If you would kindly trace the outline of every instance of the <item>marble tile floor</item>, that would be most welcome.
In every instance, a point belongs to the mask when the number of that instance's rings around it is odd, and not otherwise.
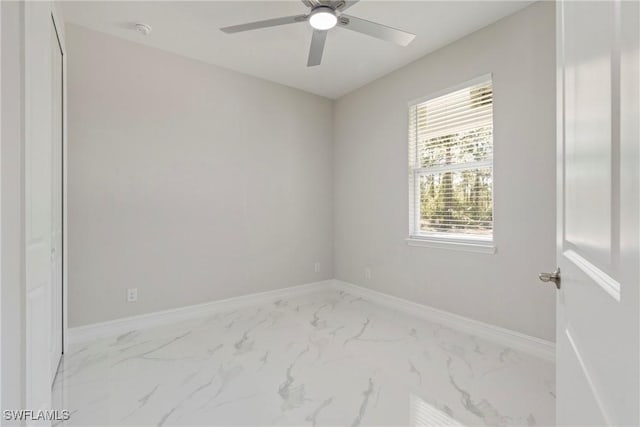
[[[553,425],[555,405],[554,367],[552,363],[374,304],[340,291],[329,289],[268,304],[219,313],[166,326],[132,332],[72,347],[64,358],[54,385],[55,408],[70,410],[72,418],[58,425],[73,426],[106,425],[164,426],[221,425],[353,426],[380,425],[390,426]]]

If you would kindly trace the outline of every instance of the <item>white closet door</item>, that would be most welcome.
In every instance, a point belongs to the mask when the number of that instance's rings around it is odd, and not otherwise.
[[[51,5],[47,2],[25,2],[25,27],[24,31],[25,61],[25,145],[24,157],[25,203],[25,268],[26,290],[25,294],[26,314],[26,359],[25,363],[26,383],[25,407],[34,410],[51,408],[51,309],[52,305],[51,274],[52,199],[51,190],[52,165],[51,60]]]

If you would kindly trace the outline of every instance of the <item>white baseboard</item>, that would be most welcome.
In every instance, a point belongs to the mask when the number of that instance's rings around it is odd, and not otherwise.
[[[515,349],[549,361],[555,361],[555,343],[500,327],[485,323],[431,307],[386,294],[339,280],[333,280],[334,288],[375,303],[461,331],[489,341]]]
[[[123,318],[71,328],[67,330],[66,344],[74,344],[83,343],[110,336],[120,335],[133,330],[139,330],[210,315],[218,312],[232,310],[248,306],[272,302],[283,298],[315,292],[328,289],[333,285],[333,279],[252,294],[183,307]]]
[[[123,334],[130,331],[143,329],[205,316],[218,312],[271,302],[280,299],[334,288],[362,298],[371,302],[446,326],[550,361],[555,361],[555,343],[482,322],[376,291],[339,280],[327,280],[318,282],[247,295],[195,305],[97,323],[68,329],[66,344],[82,343],[105,337]]]

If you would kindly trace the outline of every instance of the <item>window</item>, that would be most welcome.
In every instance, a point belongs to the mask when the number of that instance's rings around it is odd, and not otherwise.
[[[493,240],[493,101],[491,76],[485,76],[455,89],[409,104],[410,239],[417,239],[485,245]]]

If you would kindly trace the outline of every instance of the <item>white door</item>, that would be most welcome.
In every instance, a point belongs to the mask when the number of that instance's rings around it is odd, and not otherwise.
[[[46,2],[24,2],[25,29],[24,34],[25,60],[25,149],[24,153],[25,207],[25,268],[26,290],[25,294],[26,320],[25,352],[26,394],[25,407],[32,410],[49,409],[51,405],[51,250],[51,199],[52,132],[51,95],[51,5]]]
[[[640,115],[639,2],[614,0],[593,2],[563,1],[557,3],[558,107],[558,262],[561,272],[561,285],[557,297],[557,425],[640,425],[639,357],[640,337],[639,249],[640,147],[639,119]]]
[[[63,76],[62,69],[63,65],[62,58],[63,53],[55,23],[52,17],[51,22],[52,84],[52,151],[51,204],[52,208],[51,249],[51,271],[52,275],[51,282],[52,295],[51,344],[51,383],[55,378],[62,353],[62,243],[62,151],[63,129]]]

